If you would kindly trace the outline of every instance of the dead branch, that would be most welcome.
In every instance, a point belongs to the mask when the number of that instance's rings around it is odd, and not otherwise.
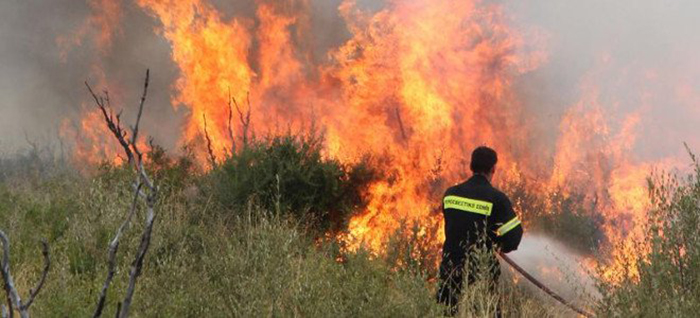
[[[135,289],[137,278],[141,275],[144,259],[150,245],[151,235],[155,218],[154,208],[156,200],[156,192],[152,192],[146,200],[147,204],[147,210],[146,225],[143,233],[142,234],[140,246],[136,258],[132,264],[129,282],[127,289],[126,295],[121,306],[121,310],[119,312],[119,317],[123,318],[128,317],[129,310]]]
[[[203,114],[204,128],[205,138],[207,142],[207,147],[209,159],[210,163],[212,167],[215,167],[216,163],[216,159],[212,146],[212,141],[208,132],[206,116],[206,114]]]
[[[30,295],[26,304],[23,304],[22,310],[28,310],[34,301],[36,297],[41,290],[45,282],[47,276],[50,269],[51,262],[50,261],[50,257],[48,243],[46,240],[42,240],[42,254],[44,258],[44,266],[41,277],[36,287],[30,290]]]
[[[407,142],[408,140],[407,136],[402,119],[399,107],[396,107],[395,110],[401,134],[404,142]]]
[[[121,112],[114,116],[109,98],[108,92],[104,92],[105,96],[99,96],[95,94],[90,85],[86,81],[85,84],[102,114],[109,129],[111,131],[122,147],[126,154],[129,163],[132,163],[134,158],[130,145],[126,138],[126,133],[121,126],[120,120]]]
[[[10,243],[6,234],[0,230],[0,241],[3,246],[3,258],[1,264],[1,271],[8,302],[7,307],[3,306],[2,311],[2,317],[13,317],[15,307],[19,312],[21,318],[29,318],[29,311],[28,311],[34,300],[42,288],[50,268],[50,258],[48,244],[46,241],[42,241],[42,253],[44,257],[44,269],[40,280],[35,288],[30,291],[30,295],[26,305],[22,302],[14,284],[10,269]]]
[[[141,243],[136,258],[132,263],[129,279],[129,283],[124,300],[118,307],[117,312],[118,317],[127,317],[137,281],[142,271],[143,261],[148,250],[150,243],[155,215],[155,205],[157,200],[158,188],[148,175],[144,167],[143,156],[138,147],[138,139],[139,127],[148,90],[150,72],[147,69],[143,92],[140,102],[135,125],[131,127],[131,139],[127,138],[119,120],[121,115],[113,116],[107,93],[105,91],[105,97],[99,97],[92,92],[90,86],[86,84],[96,103],[102,112],[107,125],[124,150],[137,175],[133,184],[134,194],[130,211],[111,242],[109,248],[108,271],[107,276],[103,285],[93,317],[100,317],[103,311],[107,296],[107,292],[116,271],[116,255],[118,250],[120,238],[128,228],[131,221],[137,210],[139,198],[145,199],[147,209],[146,225],[142,233]]]
[[[245,115],[240,107],[235,98],[232,98],[236,109],[239,115],[239,119],[241,123],[242,127],[242,134],[243,148],[247,147],[248,143],[248,136],[250,125],[251,108],[250,98],[250,94],[248,93],[246,98],[248,106]]]
[[[97,306],[93,315],[93,317],[100,317],[104,308],[108,290],[115,273],[116,267],[116,255],[118,250],[120,238],[129,225],[131,220],[137,209],[138,200],[142,185],[141,183],[136,185],[130,211],[126,218],[118,229],[116,234],[110,243],[109,247],[108,266],[108,273],[99,296]]]
[[[13,318],[13,312],[15,307],[19,309],[21,306],[21,300],[14,285],[14,283],[10,271],[10,245],[9,240],[5,233],[0,230],[0,241],[3,246],[3,258],[0,267],[4,284],[4,288],[6,292],[8,305],[9,316]]]
[[[0,305],[0,317],[5,318],[9,318],[6,306],[4,305]]]
[[[139,164],[142,160],[142,154],[138,148],[137,139],[139,131],[139,127],[148,90],[150,74],[150,70],[147,69],[142,96],[140,100],[139,108],[136,120],[135,126],[132,127],[132,137],[131,144],[134,151],[138,157]]]
[[[232,98],[231,93],[229,87],[228,106],[228,111],[229,109],[228,118],[228,132],[229,138],[231,142],[231,149],[230,154],[231,156],[235,154],[236,150],[236,144],[233,132],[232,121],[233,115]]]

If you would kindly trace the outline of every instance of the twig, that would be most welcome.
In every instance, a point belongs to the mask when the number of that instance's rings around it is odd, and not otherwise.
[[[10,272],[10,246],[9,239],[3,231],[0,231],[0,240],[3,246],[3,257],[2,261],[1,266],[2,277],[4,282],[4,288],[7,294],[8,305],[8,309],[11,317],[13,316],[13,308],[21,309],[21,300],[19,295],[14,285],[13,279]],[[20,310],[20,316],[24,318],[25,317]]]
[[[125,152],[129,163],[133,163],[134,156],[129,143],[126,138],[126,131],[123,130],[120,123],[121,112],[114,116],[108,94],[106,91],[104,97],[95,94],[89,84],[86,81],[85,84],[100,110],[101,111],[109,129],[113,134],[120,144]]]
[[[229,87],[228,106],[228,111],[229,109],[228,118],[228,132],[229,138],[231,142],[231,148],[230,155],[232,156],[236,151],[236,144],[233,132],[232,121],[233,114],[232,99],[231,93]]]
[[[131,144],[140,162],[142,159],[142,155],[138,148],[137,139],[139,131],[139,126],[143,111],[144,106],[146,99],[148,90],[150,74],[150,70],[147,69],[143,92],[140,101],[138,113],[136,120],[135,126],[132,127],[132,132],[133,130]]]
[[[250,94],[248,93],[246,98],[247,100],[248,108],[245,114],[245,116],[235,98],[232,98],[236,109],[239,115],[239,119],[242,125],[243,141],[243,145],[246,149],[248,142],[248,134],[250,126],[250,122],[251,110],[252,106],[250,102]]]
[[[115,318],[118,318],[119,317],[121,313],[121,308],[122,304],[120,301],[117,305],[116,314],[115,313]]]
[[[400,130],[404,143],[405,142],[409,141],[408,140],[407,136],[402,119],[399,107],[397,107],[396,106],[395,111],[397,117]]]
[[[49,249],[48,244],[46,240],[42,240],[42,254],[44,258],[44,268],[40,279],[35,288],[30,289],[30,294],[26,304],[25,304],[19,309],[24,311],[28,310],[34,301],[36,297],[41,290],[44,284],[51,266]]]
[[[156,199],[155,193],[147,199],[148,212],[147,213],[146,224],[141,240],[140,246],[136,258],[132,264],[126,295],[121,306],[121,309],[119,317],[123,318],[128,317],[129,311],[136,285],[137,279],[141,274],[143,265],[143,261],[150,245],[151,235],[155,218],[154,208]]]
[[[140,183],[136,185],[130,211],[126,218],[120,227],[119,227],[115,236],[110,243],[109,247],[108,266],[108,273],[99,296],[97,306],[93,315],[94,318],[100,317],[104,308],[105,302],[106,302],[107,292],[113,279],[116,269],[116,256],[119,245],[119,241],[123,233],[128,227],[131,220],[136,210],[140,191],[141,191],[142,184]]]
[[[212,167],[215,167],[216,163],[216,159],[212,146],[212,141],[208,132],[206,114],[203,114],[204,128],[205,138],[207,142],[207,147],[209,159],[210,163]]]
[[[2,312],[2,317],[14,317],[14,307],[18,310],[21,318],[28,318],[29,314],[28,310],[35,298],[42,288],[50,268],[50,260],[48,244],[45,240],[42,243],[42,253],[44,257],[45,266],[40,280],[35,288],[31,290],[28,302],[24,305],[22,302],[18,292],[14,284],[12,276],[10,272],[10,243],[6,234],[0,230],[0,241],[3,247],[3,258],[1,264],[1,271],[4,284],[4,288],[7,294],[7,298],[8,304],[7,309],[3,305]]]

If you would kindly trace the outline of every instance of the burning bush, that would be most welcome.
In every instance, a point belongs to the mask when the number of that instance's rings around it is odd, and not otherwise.
[[[648,217],[647,234],[645,240],[637,242],[638,253],[625,260],[631,272],[638,275],[626,275],[627,279],[617,283],[608,283],[608,280],[601,280],[599,287],[603,297],[598,310],[606,316],[694,317],[700,310],[700,161],[690,152],[695,171],[685,179],[679,179],[676,175],[664,174],[655,174],[649,181],[649,191],[652,207]]]
[[[364,205],[363,195],[368,185],[375,177],[375,173],[366,161],[351,165],[346,165],[332,159],[322,157],[322,137],[314,132],[296,135],[289,134],[252,140],[247,146],[232,155],[210,173],[211,177],[210,190],[215,200],[228,209],[240,208],[252,201],[270,211],[293,215],[302,220],[308,221],[324,230],[335,230],[342,229],[351,213]]]

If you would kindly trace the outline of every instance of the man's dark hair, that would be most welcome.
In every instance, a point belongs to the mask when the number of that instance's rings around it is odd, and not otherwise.
[[[484,146],[480,146],[473,151],[471,159],[470,167],[473,173],[489,173],[493,167],[494,167],[498,160],[496,151],[488,147]]]

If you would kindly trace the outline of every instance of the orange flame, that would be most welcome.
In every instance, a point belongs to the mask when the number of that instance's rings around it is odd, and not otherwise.
[[[643,235],[646,205],[645,179],[651,166],[631,157],[641,113],[631,113],[614,126],[594,84],[585,86],[583,98],[567,112],[561,122],[551,169],[538,169],[543,163],[532,160],[531,128],[513,84],[518,77],[537,68],[548,58],[538,39],[509,27],[509,19],[502,6],[475,0],[387,0],[384,8],[375,12],[362,10],[355,0],[344,0],[338,9],[348,28],[349,40],[328,52],[328,62],[319,63],[314,57],[311,27],[311,5],[309,0],[255,0],[255,13],[224,16],[209,0],[136,0],[137,5],[161,23],[157,30],[171,43],[172,57],[180,72],[174,87],[173,107],[185,107],[189,114],[181,136],[182,144],[200,140],[205,129],[212,141],[213,153],[221,160],[240,142],[243,132],[235,118],[239,107],[244,112],[251,106],[252,123],[257,131],[276,131],[281,124],[296,129],[312,122],[320,124],[326,133],[325,155],[352,163],[368,152],[382,158],[381,167],[387,178],[370,186],[368,208],[351,220],[346,240],[352,249],[365,244],[372,250],[380,251],[389,236],[405,222],[418,222],[437,250],[443,238],[439,204],[443,189],[467,177],[469,152],[478,145],[490,145],[498,150],[502,166],[499,171],[506,179],[524,176],[534,180],[542,196],[554,189],[584,193],[604,219],[603,230],[608,240],[626,246],[610,253],[613,259],[633,253],[631,242]],[[82,130],[89,134],[104,134],[89,125],[102,122],[90,111],[83,118]],[[114,14],[90,22],[111,30],[120,15],[118,4]],[[78,149],[79,156],[112,155],[105,149]],[[678,98],[690,99],[694,92],[688,87],[679,89]],[[102,32],[98,43],[108,44],[111,32]],[[611,272],[619,273],[621,269],[611,266]],[[234,127],[230,126],[229,117],[234,116]],[[100,0],[109,6],[117,2]]]

